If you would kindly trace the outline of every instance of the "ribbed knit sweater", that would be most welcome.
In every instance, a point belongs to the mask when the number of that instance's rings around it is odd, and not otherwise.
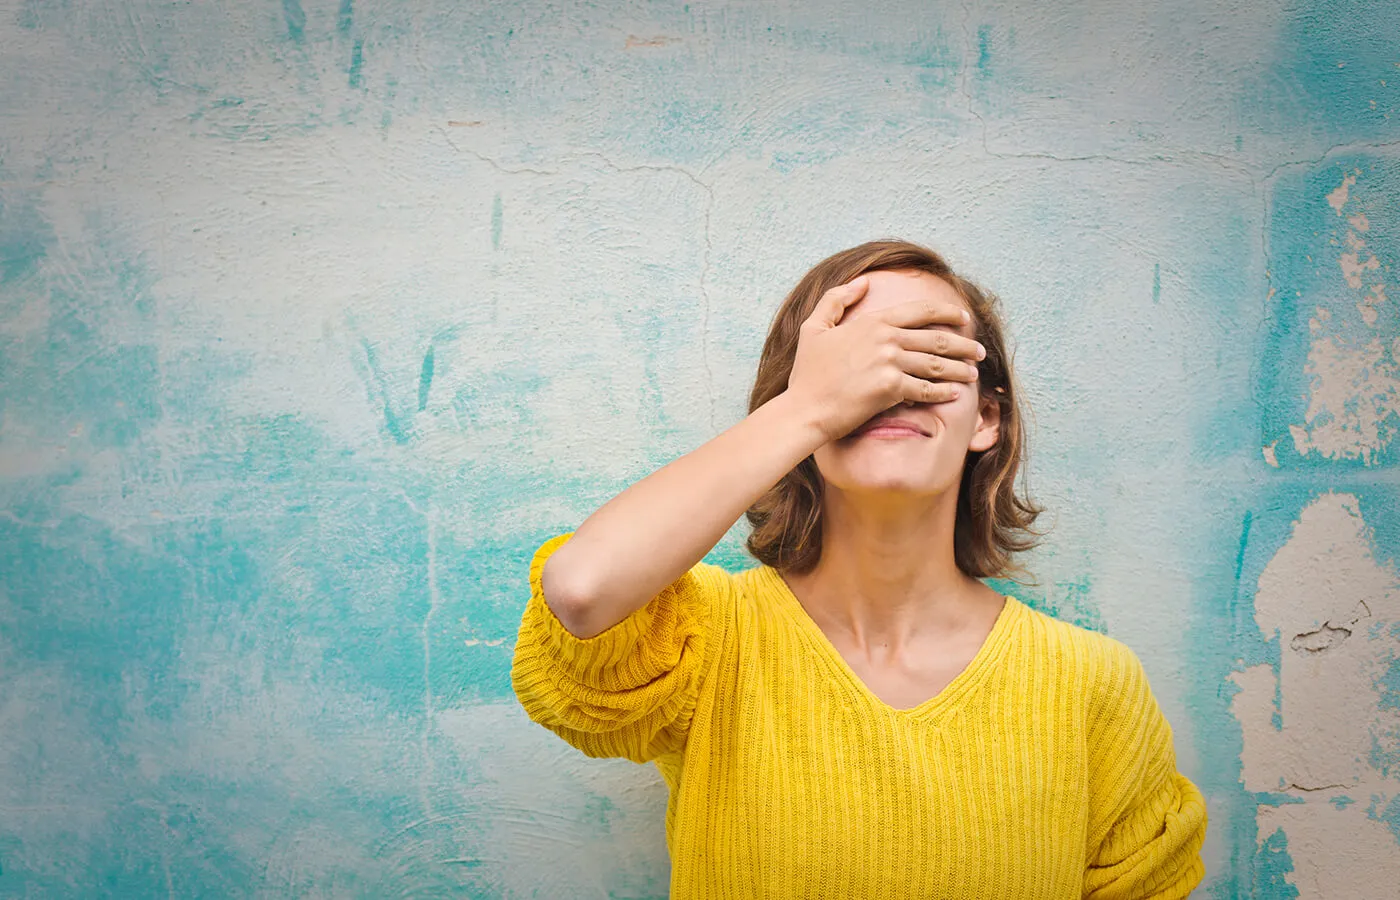
[[[1137,656],[1114,639],[1058,621],[1008,596],[990,635],[968,666],[936,696],[907,710],[886,705],[858,678],[772,567],[760,566],[736,575],[702,561],[619,624],[584,640],[567,631],[544,601],[540,577],[545,560],[571,533],[546,540],[535,555],[512,671],[513,687],[529,716],[590,756],[655,762],[670,788],[665,831],[672,861],[672,900],[824,898],[1176,898],[1186,896],[1205,874],[1199,852],[1207,825],[1204,797],[1176,768],[1171,729],[1155,701]]]

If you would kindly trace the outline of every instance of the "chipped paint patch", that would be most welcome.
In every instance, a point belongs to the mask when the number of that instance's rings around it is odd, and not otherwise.
[[[1306,371],[1314,384],[1303,425],[1289,426],[1294,444],[1300,454],[1317,453],[1330,459],[1358,459],[1367,464],[1391,442],[1400,423],[1400,368],[1396,356],[1400,343],[1386,344],[1378,337],[1361,346],[1349,346],[1331,336],[1315,340],[1309,353]]]
[[[1367,464],[1392,441],[1400,421],[1400,337],[1364,333],[1380,326],[1380,308],[1386,303],[1385,284],[1380,278],[1382,264],[1361,235],[1371,229],[1371,219],[1361,210],[1347,216],[1349,206],[1355,205],[1352,193],[1361,171],[1348,172],[1326,199],[1338,217],[1345,217],[1349,227],[1340,242],[1346,248],[1337,258],[1344,284],[1358,295],[1354,305],[1363,325],[1362,332],[1338,330],[1343,323],[1324,306],[1308,324],[1314,338],[1305,367],[1312,386],[1303,424],[1289,427],[1298,454],[1317,453],[1329,459],[1358,459]]]
[[[1399,677],[1391,631],[1400,620],[1400,571],[1377,561],[1373,548],[1374,534],[1363,518],[1355,496],[1328,491],[1303,508],[1288,537],[1261,574],[1254,602],[1256,623],[1264,636],[1277,635],[1285,648],[1277,668],[1259,664],[1234,673],[1231,679],[1239,689],[1230,704],[1243,732],[1242,777],[1246,788],[1258,795],[1281,793],[1298,802],[1281,805],[1261,801],[1257,809],[1259,835],[1283,834],[1294,871],[1280,875],[1303,896],[1364,896],[1366,879],[1338,849],[1336,835],[1359,839],[1368,859],[1400,868],[1400,846],[1347,798],[1356,793],[1393,797],[1400,788],[1400,780],[1376,757],[1375,748],[1400,746],[1400,706],[1391,683]],[[1275,714],[1282,727],[1272,727]]]
[[[1286,469],[1304,460],[1378,465],[1389,459],[1400,424],[1400,313],[1388,299],[1387,283],[1400,242],[1400,222],[1396,218],[1391,192],[1400,182],[1400,167],[1394,160],[1352,157],[1282,181],[1276,196],[1278,241],[1270,297],[1277,315],[1268,350],[1277,368],[1262,379],[1267,438],[1287,437],[1287,457],[1274,439],[1271,461]]]

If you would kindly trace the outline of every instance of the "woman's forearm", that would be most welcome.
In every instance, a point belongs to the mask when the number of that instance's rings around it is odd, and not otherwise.
[[[626,618],[702,559],[756,500],[828,439],[806,407],[790,393],[779,395],[718,436],[627,488],[587,518],[569,540],[549,557],[542,574],[543,593],[550,608],[571,633],[586,638],[599,634]]]

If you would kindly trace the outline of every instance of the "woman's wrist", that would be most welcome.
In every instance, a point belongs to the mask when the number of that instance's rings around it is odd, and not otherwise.
[[[775,437],[780,444],[791,448],[792,466],[796,465],[830,440],[823,427],[815,405],[789,390],[772,398],[752,413],[752,417],[760,417],[774,429]]]

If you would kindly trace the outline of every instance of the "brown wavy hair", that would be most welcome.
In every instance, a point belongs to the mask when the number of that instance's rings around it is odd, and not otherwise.
[[[950,284],[970,309],[976,340],[985,346],[987,355],[979,364],[979,397],[997,401],[1001,413],[998,442],[986,452],[968,452],[960,482],[954,536],[955,561],[961,571],[973,577],[1010,577],[1030,574],[1011,557],[1036,545],[1042,535],[1031,527],[1043,509],[1016,489],[1016,475],[1026,456],[1022,413],[1000,316],[1000,303],[994,295],[955,273],[942,256],[930,249],[904,240],[871,241],[835,254],[817,264],[794,287],[776,313],[763,348],[749,405],[750,413],[786,390],[795,358],[800,327],[825,292],[864,273],[879,270],[912,270],[932,274]],[[809,455],[745,512],[753,530],[745,544],[756,560],[785,572],[806,573],[820,558],[823,481],[813,457]]]

